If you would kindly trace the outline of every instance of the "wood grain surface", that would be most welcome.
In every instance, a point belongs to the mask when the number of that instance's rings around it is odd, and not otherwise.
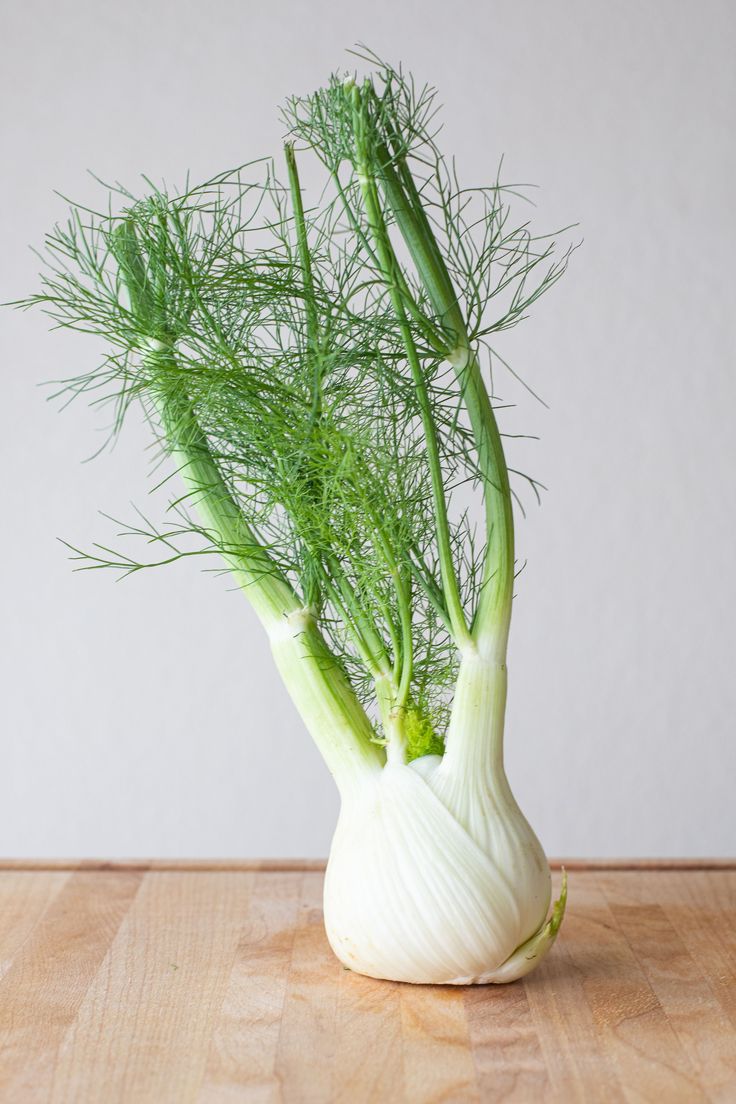
[[[571,870],[568,912],[558,943],[538,970],[510,987],[419,987],[368,980],[341,968],[324,939],[321,910],[322,871],[318,863],[131,863],[3,863],[0,872],[0,1102],[11,1104],[231,1104],[235,1102],[363,1102],[415,1104],[489,1101],[550,1102],[736,1102],[736,870],[723,863],[645,865],[635,870],[626,862],[595,868],[579,863]]]

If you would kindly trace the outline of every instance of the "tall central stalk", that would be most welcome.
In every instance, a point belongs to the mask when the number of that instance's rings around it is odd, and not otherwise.
[[[356,170],[374,246],[403,335],[406,353],[423,412],[428,409],[423,377],[406,314],[407,287],[394,251],[379,199],[379,184],[448,340],[445,356],[455,371],[476,444],[479,470],[482,474],[486,522],[486,553],[480,597],[469,634],[462,609],[450,551],[446,501],[431,418],[423,416],[431,471],[436,476],[435,497],[442,582],[453,634],[461,656],[442,771],[446,777],[466,778],[469,774],[508,789],[503,768],[503,737],[507,679],[506,660],[514,571],[514,533],[510,483],[499,430],[451,279],[405,158],[392,154],[387,145],[379,141],[371,156],[365,134],[375,102],[370,83],[363,90],[353,87]]]

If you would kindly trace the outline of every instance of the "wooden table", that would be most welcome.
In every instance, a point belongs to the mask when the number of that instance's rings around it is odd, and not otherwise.
[[[319,864],[137,863],[4,863],[0,872],[0,1100],[5,1104],[147,1104],[237,1102],[428,1102],[655,1101],[659,1104],[736,1100],[736,865],[672,863],[665,867],[571,864],[568,913],[555,949],[535,973],[511,986],[466,988],[419,987],[368,980],[343,969],[330,954],[321,923],[322,870]]]

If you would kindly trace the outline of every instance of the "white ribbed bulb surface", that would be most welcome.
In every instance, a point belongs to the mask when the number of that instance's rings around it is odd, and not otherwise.
[[[439,757],[429,756],[409,765],[389,764],[360,789],[345,795],[327,869],[324,898],[325,922],[329,942],[340,961],[350,969],[377,978],[416,983],[461,984],[512,980],[528,971],[553,943],[556,929],[550,933],[544,925],[550,899],[550,874],[542,848],[512,797],[505,779],[493,787],[464,785],[459,810],[455,788]],[[529,940],[533,945],[514,955]]]

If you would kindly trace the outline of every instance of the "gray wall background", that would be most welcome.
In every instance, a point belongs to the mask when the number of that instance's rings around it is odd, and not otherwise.
[[[455,152],[465,182],[486,182],[505,153],[506,179],[539,183],[537,225],[546,230],[578,219],[583,243],[565,280],[501,346],[516,368],[550,402],[550,413],[508,386],[521,405],[508,427],[542,435],[531,464],[550,492],[521,527],[522,555],[529,563],[519,582],[511,651],[507,759],[512,785],[550,855],[725,855],[736,851],[734,557],[734,76],[736,7],[727,0],[403,2],[140,2],[6,0],[2,7],[2,246],[0,299],[33,291],[38,264],[28,249],[66,208],[53,189],[85,201],[100,197],[85,171],[135,184],[139,172],[177,183],[190,168],[195,179],[281,148],[277,106],[288,93],[308,91],[348,60],[343,49],[360,40],[440,87],[447,149]],[[146,508],[146,431],[133,422],[114,451],[85,466],[105,423],[81,404],[59,416],[36,385],[92,365],[95,349],[83,339],[48,334],[42,315],[3,312],[1,317],[3,478],[0,853],[22,856],[313,856],[326,854],[337,811],[336,792],[275,675],[258,626],[244,599],[191,562],[116,584],[108,574],[74,575],[57,535],[86,547],[113,534],[98,510],[129,519],[131,501]]]

